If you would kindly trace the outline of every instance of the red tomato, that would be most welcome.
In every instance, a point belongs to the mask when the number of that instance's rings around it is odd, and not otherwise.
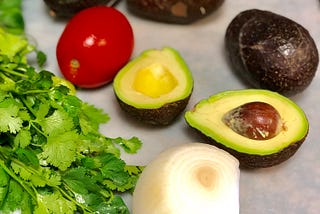
[[[126,17],[120,12],[114,8],[105,6],[96,6],[84,10],[76,14],[67,24],[58,42],[56,49],[57,60],[61,71],[65,78],[77,86],[84,88],[95,88],[111,82],[118,71],[127,63],[131,56],[134,44],[134,37],[132,28]]]

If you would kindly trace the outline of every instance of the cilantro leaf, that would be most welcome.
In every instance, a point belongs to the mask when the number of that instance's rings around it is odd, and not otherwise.
[[[37,62],[40,67],[42,67],[46,61],[47,59],[47,58],[44,52],[38,50],[36,53],[37,53]]]
[[[22,122],[21,118],[17,117],[18,116],[19,108],[16,106],[9,106],[11,107],[4,108],[0,108],[0,113],[1,117],[0,124],[0,132],[8,132],[15,134],[20,131],[20,130],[22,127]]]
[[[104,164],[100,169],[101,172],[104,177],[105,178],[110,179],[118,185],[122,185],[127,182],[128,176],[128,174],[123,170],[125,165],[125,162],[122,160],[112,155],[105,155],[104,157],[103,155],[103,160]]]
[[[100,204],[98,208],[97,207],[97,212],[101,213],[116,214],[128,214],[130,213],[127,207],[124,202],[120,196],[115,196],[111,202],[107,204],[104,203]]]
[[[30,165],[34,167],[38,167],[39,165],[39,161],[35,153],[30,149],[18,148],[15,150],[15,154],[17,154],[17,159],[27,165]]]
[[[71,201],[70,201],[63,197],[60,192],[56,191],[55,191],[50,194],[38,194],[37,206],[34,212],[34,214],[46,214],[57,213],[70,214],[74,214],[77,209],[75,204]]]
[[[80,194],[86,194],[90,191],[94,191],[98,192],[101,189],[99,185],[96,184],[97,181],[91,176],[89,171],[86,168],[82,167],[76,167],[78,168],[73,168],[69,170],[63,175],[63,179],[74,192],[76,192]]]
[[[2,205],[6,196],[7,196],[7,194],[9,187],[9,182],[10,178],[9,176],[1,166],[0,167],[0,207],[2,207]]]
[[[141,148],[142,144],[142,143],[139,138],[135,137],[133,137],[129,139],[125,139],[121,137],[119,137],[114,139],[113,139],[115,143],[119,144],[127,153],[135,153]]]
[[[45,160],[48,164],[51,164],[56,167],[63,171],[67,169],[76,159],[77,153],[77,148],[78,134],[74,131],[67,131],[69,132],[60,133],[57,135],[49,135],[47,139],[47,143],[43,146],[43,151],[40,155],[41,158]]]
[[[130,175],[138,175],[142,172],[145,167],[143,166],[139,166],[127,165],[126,164],[125,169]]]
[[[3,0],[1,1],[0,2],[0,12],[1,10],[0,17],[0,25],[4,27],[9,31],[18,34],[22,33],[24,31],[24,27],[25,25],[24,20],[21,9],[22,4],[22,0]]]
[[[109,114],[103,113],[104,112],[100,109],[98,109],[95,107],[86,103],[83,103],[82,108],[82,114],[79,115],[81,129],[84,134],[86,134],[93,131],[93,132],[98,131],[99,126],[101,123],[105,123],[110,119],[108,115]]]
[[[22,129],[22,130],[18,132],[18,133],[14,139],[14,143],[16,147],[24,148],[28,146],[31,142],[31,134],[28,130],[24,129]]]
[[[12,161],[11,166],[14,172],[20,176],[24,181],[26,181],[30,182],[31,186],[38,187],[43,187],[47,185],[50,186],[55,187],[61,184],[61,177],[55,172],[50,170],[50,168],[46,167],[41,167],[33,168],[35,167],[25,165],[20,162],[13,162]]]
[[[67,113],[61,110],[55,110],[53,114],[48,117],[45,118],[40,121],[39,121],[44,132],[45,133],[48,135],[58,135],[58,134],[72,130],[73,126],[73,122],[72,118],[69,117]]]
[[[111,213],[129,213],[128,209],[118,192],[132,192],[136,182],[142,170],[139,166],[129,166],[121,159],[120,148],[129,153],[136,153],[141,146],[140,140],[135,137],[127,139],[121,137],[115,138],[110,138],[99,132],[100,125],[109,121],[109,115],[102,110],[86,102],[75,96],[75,87],[69,82],[46,70],[38,70],[27,62],[27,54],[35,50],[39,61],[37,65],[43,66],[45,55],[29,44],[25,37],[8,33],[0,27],[0,114],[1,118],[0,123],[0,213],[10,213],[16,210],[21,210],[25,213]],[[5,0],[6,3],[17,0]]]
[[[8,213],[12,213],[15,211],[23,210],[24,213],[31,214],[32,212],[32,207],[33,209],[31,198],[23,189],[20,184],[13,179],[10,179],[8,185],[9,183],[9,188],[6,196],[6,200],[2,202],[1,213],[5,214]]]

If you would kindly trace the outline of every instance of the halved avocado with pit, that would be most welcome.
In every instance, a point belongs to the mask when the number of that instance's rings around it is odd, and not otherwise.
[[[185,113],[185,118],[188,125],[194,129],[207,139],[209,143],[213,144],[227,151],[239,159],[240,165],[244,168],[257,168],[274,166],[290,158],[296,152],[307,136],[309,128],[308,120],[304,112],[298,105],[288,98],[277,93],[261,89],[246,89],[242,90],[227,91],[216,94],[199,102],[190,110]],[[257,103],[270,106],[274,108],[279,116],[280,129],[272,137],[260,138],[249,137],[232,127],[226,120],[231,115],[236,115],[230,120],[232,123],[239,122],[239,109],[248,104],[255,104]],[[252,113],[253,109],[249,109],[247,113]],[[258,121],[261,119],[260,116],[256,116]]]
[[[176,117],[185,109],[193,90],[193,78],[190,70],[182,57],[177,50],[170,47],[165,47],[162,49],[150,49],[143,52],[137,57],[131,61],[118,72],[113,82],[113,86],[116,97],[122,109],[131,116],[140,121],[154,125],[167,125],[173,122]]]

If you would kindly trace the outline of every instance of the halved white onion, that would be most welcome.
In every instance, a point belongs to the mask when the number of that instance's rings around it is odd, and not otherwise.
[[[225,151],[211,145],[200,143],[189,143],[170,148],[163,152],[148,164],[142,173],[136,185],[132,201],[132,214],[221,214],[234,214],[239,213],[239,183],[240,173],[238,160]]]

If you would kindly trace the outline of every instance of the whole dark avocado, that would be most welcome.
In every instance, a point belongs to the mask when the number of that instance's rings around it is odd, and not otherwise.
[[[170,23],[181,24],[189,24],[210,14],[221,6],[224,0],[200,0],[196,1],[192,0],[172,0],[168,1],[148,0],[127,0],[127,4],[129,11],[141,17],[157,21]]]
[[[318,51],[315,43],[313,39],[305,28],[292,20],[269,11],[264,11],[256,9],[252,9],[241,12],[232,20],[227,29],[225,37],[226,49],[235,71],[252,85],[257,88],[268,89],[282,94],[287,96],[291,96],[301,92],[310,84],[316,73],[319,61]]]
[[[59,17],[70,17],[74,15],[76,13],[84,9],[89,7],[101,5],[105,5],[112,6],[116,4],[119,0],[44,0],[45,3],[49,8],[52,16]]]

